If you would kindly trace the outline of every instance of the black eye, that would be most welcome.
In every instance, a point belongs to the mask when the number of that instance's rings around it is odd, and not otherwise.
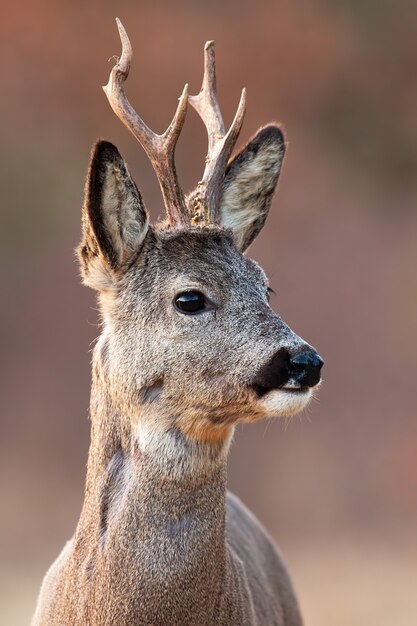
[[[204,296],[201,292],[197,291],[189,291],[181,293],[175,297],[174,302],[175,306],[181,313],[190,314],[194,314],[200,312],[206,308],[206,301]]]

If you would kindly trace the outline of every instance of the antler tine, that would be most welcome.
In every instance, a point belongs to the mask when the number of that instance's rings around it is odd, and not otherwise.
[[[209,135],[209,141],[213,141],[216,136],[221,137],[224,135],[225,131],[223,120],[217,99],[215,63],[215,54],[214,41],[209,41],[205,43],[204,52],[204,75],[201,89],[198,95],[189,97],[189,101],[206,124]],[[208,102],[210,106],[207,107]]]
[[[228,161],[238,138],[243,122],[246,106],[246,90],[243,89],[235,117],[226,135],[225,129],[217,98],[216,89],[215,57],[214,42],[209,41],[205,44],[204,53],[204,75],[201,89],[198,95],[189,97],[189,102],[198,113],[206,126],[208,137],[208,150],[203,177],[198,186],[199,199],[204,208],[206,222],[210,224],[219,222],[219,204],[222,180],[225,174]]]
[[[183,193],[179,185],[175,167],[174,156],[176,144],[184,123],[188,104],[188,88],[186,84],[180,99],[173,120],[167,129],[162,135],[158,135],[149,128],[132,107],[127,98],[124,89],[124,83],[129,74],[132,57],[132,47],[127,34],[120,20],[116,18],[117,24],[122,45],[122,55],[111,71],[108,84],[103,89],[113,110],[117,116],[141,144],[152,164],[159,182],[169,220],[172,226],[187,226],[190,222],[186,207]]]

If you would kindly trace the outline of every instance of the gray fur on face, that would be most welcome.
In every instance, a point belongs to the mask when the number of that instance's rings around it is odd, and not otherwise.
[[[301,341],[270,308],[267,299],[267,279],[259,266],[236,251],[229,234],[219,229],[196,228],[188,231],[150,230],[137,260],[120,279],[111,301],[107,303],[105,316],[111,328],[109,335],[109,379],[116,398],[123,388],[122,404],[129,405],[129,413],[138,413],[144,398],[147,410],[180,426],[198,434],[198,419],[208,426],[213,425],[225,434],[226,428],[240,421],[264,416],[253,391],[250,386],[257,372],[279,348],[301,345]],[[175,309],[174,296],[192,290],[202,292],[209,303],[207,310],[197,315],[184,315]],[[157,387],[159,391],[146,401],[149,391]]]
[[[179,230],[149,226],[142,200],[117,150],[109,144],[98,144],[93,154],[88,182],[84,212],[84,243],[80,247],[80,257],[86,282],[100,291],[104,319],[111,329],[108,335],[110,357],[108,371],[110,388],[117,403],[131,414],[145,415],[141,405],[146,404],[146,412],[179,427],[182,432],[194,437],[225,438],[235,423],[281,413],[286,415],[299,409],[300,399],[294,399],[292,408],[287,396],[270,407],[260,402],[250,385],[257,372],[280,348],[293,348],[303,343],[269,307],[267,300],[267,280],[262,270],[238,251],[248,246],[264,223],[277,181],[284,153],[284,141],[280,130],[275,125],[262,128],[230,163],[224,180],[221,208],[223,227],[195,227]],[[174,296],[187,291],[200,291],[210,306],[202,314],[192,316],[182,315],[173,305]],[[194,210],[192,193],[188,199],[189,210]],[[136,255],[133,251],[132,239],[137,242]]]

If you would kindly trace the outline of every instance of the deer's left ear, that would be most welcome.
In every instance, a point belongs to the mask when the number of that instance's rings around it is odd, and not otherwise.
[[[281,130],[275,125],[268,125],[260,130],[253,138],[233,159],[229,164],[224,178],[220,206],[221,225],[232,230],[236,247],[243,252],[253,241],[263,226],[269,210],[273,194],[277,184],[285,152],[285,142]]]
[[[123,159],[115,146],[106,141],[98,141],[92,151],[86,186],[82,218],[83,234],[78,253],[84,283],[93,288],[102,291],[112,288],[117,271],[127,264],[140,249],[148,230],[148,217],[140,193],[131,177]]]

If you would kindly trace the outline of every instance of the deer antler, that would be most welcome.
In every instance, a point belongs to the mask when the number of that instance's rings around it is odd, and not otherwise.
[[[204,209],[206,223],[215,224],[219,222],[219,206],[221,187],[221,183],[225,174],[227,164],[240,132],[246,108],[246,90],[243,89],[235,117],[226,135],[225,128],[217,99],[216,90],[215,59],[214,42],[209,41],[205,44],[204,53],[204,75],[201,89],[199,94],[195,96],[189,96],[188,100],[200,116],[206,127],[208,135],[208,150],[203,178],[199,183],[197,189],[197,196]]]
[[[137,114],[128,101],[124,89],[124,82],[129,74],[132,57],[132,47],[127,34],[120,20],[116,18],[117,24],[122,45],[122,55],[111,71],[108,84],[103,89],[114,112],[141,144],[152,164],[159,182],[169,220],[172,226],[187,226],[190,222],[184,199],[183,193],[178,182],[174,159],[175,147],[183,126],[186,114],[188,101],[188,85],[185,86],[179,101],[173,120],[165,132],[161,135],[154,133]]]

